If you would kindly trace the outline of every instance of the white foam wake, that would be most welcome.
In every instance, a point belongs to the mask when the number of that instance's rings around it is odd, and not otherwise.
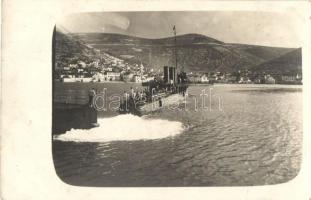
[[[149,119],[142,117],[135,116],[130,114],[120,115],[110,118],[98,119],[99,127],[94,128],[87,130],[76,129],[72,129],[64,134],[54,136],[53,139],[58,140],[64,141],[87,142],[106,142],[111,141],[134,140],[139,140],[160,139],[173,136],[179,134],[183,131],[183,126],[181,122],[164,120],[162,119]]]

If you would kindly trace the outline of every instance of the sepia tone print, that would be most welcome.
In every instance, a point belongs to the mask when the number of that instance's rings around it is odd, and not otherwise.
[[[293,179],[300,171],[302,140],[302,86],[303,80],[301,46],[299,31],[295,25],[295,19],[282,13],[229,11],[199,12],[162,12],[121,12],[79,13],[66,16],[56,24],[53,36],[53,104],[52,141],[54,165],[57,175],[65,182],[72,185],[109,187],[190,186],[243,186],[266,185],[283,183]]]

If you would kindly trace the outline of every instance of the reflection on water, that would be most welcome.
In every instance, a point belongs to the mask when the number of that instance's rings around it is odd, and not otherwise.
[[[193,97],[198,96],[197,101],[201,100],[199,96],[203,89],[207,89],[211,86],[194,86],[189,88],[189,98],[187,102],[187,112],[183,109],[175,110],[165,110],[154,112],[144,118],[151,120],[167,120],[172,123],[179,122],[185,127],[183,131],[177,135],[153,140],[136,140],[120,141],[112,139],[104,142],[78,142],[53,140],[53,153],[55,168],[59,177],[67,183],[75,185],[96,186],[230,186],[274,184],[285,182],[295,177],[299,171],[301,159],[302,129],[302,93],[298,86],[271,86],[267,87],[239,85],[212,86],[213,98],[211,102],[206,102],[207,109],[200,109],[200,101],[197,105],[199,109],[195,110],[195,101]],[[120,119],[119,126],[125,126],[123,134],[135,134],[135,130],[127,131],[125,122]],[[169,130],[164,126],[155,131],[150,129],[153,134],[162,134]],[[102,128],[102,134],[114,135],[114,130]],[[101,116],[111,117],[111,114],[101,113]],[[221,99],[222,110],[219,110],[219,99]]]

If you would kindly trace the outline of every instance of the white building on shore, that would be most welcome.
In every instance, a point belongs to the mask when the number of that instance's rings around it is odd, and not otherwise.
[[[134,82],[139,83],[143,82],[142,81],[142,77],[139,75],[134,75]]]
[[[108,71],[104,73],[105,79],[107,81],[119,81],[120,79],[120,73],[118,72],[108,72]]]

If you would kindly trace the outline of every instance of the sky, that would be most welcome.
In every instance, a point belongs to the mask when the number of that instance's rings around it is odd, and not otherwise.
[[[160,38],[173,36],[173,26],[176,25],[177,35],[192,33],[202,34],[227,43],[236,43],[283,47],[302,47],[301,32],[302,22],[298,16],[285,13],[257,12],[237,11],[191,11],[181,12],[183,11],[166,12],[162,12],[112,12],[90,13],[78,13],[67,16],[61,19],[56,25],[72,33],[88,33],[92,32],[115,33],[123,34],[147,38]]]

